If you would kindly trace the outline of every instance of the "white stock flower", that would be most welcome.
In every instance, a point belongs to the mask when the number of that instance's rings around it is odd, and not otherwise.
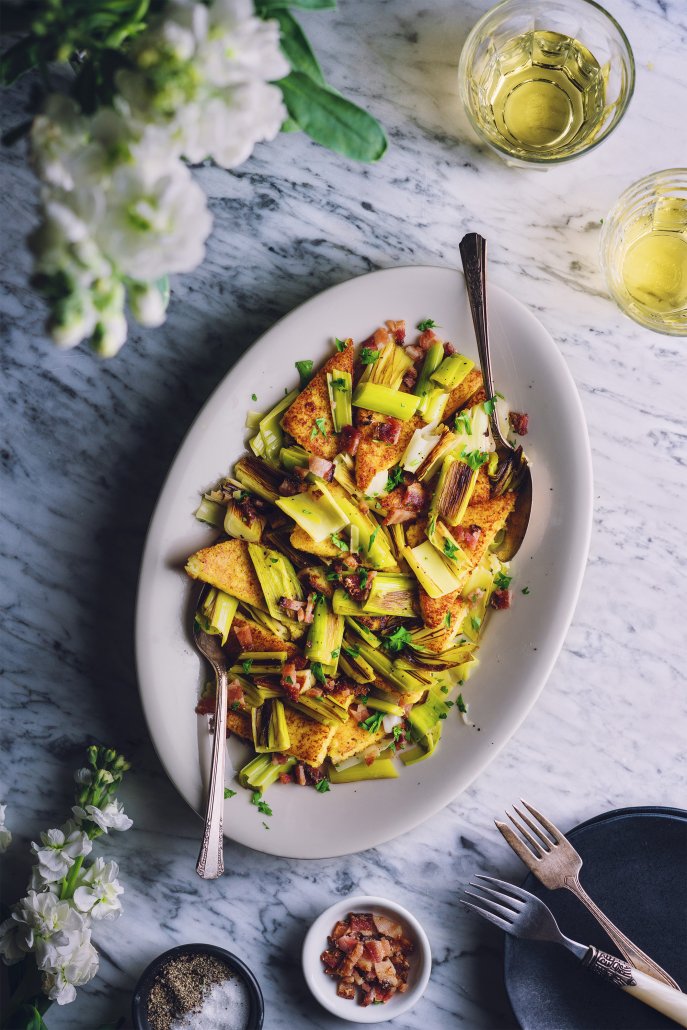
[[[49,998],[60,1005],[72,1002],[76,996],[76,986],[82,986],[93,978],[97,972],[99,961],[98,955],[91,942],[91,931],[83,926],[69,934],[67,942],[56,948],[50,963],[39,967],[43,969],[42,986]]]
[[[88,121],[81,114],[77,104],[72,99],[60,94],[51,94],[47,99],[43,112],[34,119],[31,130],[31,151],[33,163],[40,178],[51,185],[69,190],[75,185],[70,165],[73,158],[86,145]]]
[[[133,283],[128,290],[128,299],[133,316],[140,325],[147,327],[157,327],[165,321],[166,313],[166,301],[161,290],[156,285],[149,283]]]
[[[6,851],[10,845],[12,840],[12,833],[5,825],[5,820],[6,804],[0,804],[0,854]]]
[[[88,914],[95,920],[117,918],[121,912],[121,903],[118,896],[125,891],[117,879],[119,871],[118,865],[115,861],[106,862],[99,856],[80,876],[73,896],[75,905],[83,912]]]
[[[48,883],[60,880],[66,875],[77,857],[88,855],[92,848],[92,843],[86,833],[78,829],[67,826],[67,834],[60,829],[51,829],[41,835],[42,847],[35,842],[31,843],[31,849],[36,856],[41,877]]]
[[[77,819],[81,820],[85,819],[93,821],[106,833],[110,829],[125,831],[133,825],[132,821],[123,811],[123,807],[119,801],[109,802],[103,809],[93,805],[87,805],[85,809],[78,806],[73,806],[72,810]]]
[[[52,964],[59,948],[68,945],[71,933],[82,929],[85,925],[84,918],[69,901],[60,901],[56,894],[48,891],[38,892],[31,891],[15,906],[11,917],[17,922],[15,941],[17,947],[23,952],[34,952],[38,966],[42,969]]]

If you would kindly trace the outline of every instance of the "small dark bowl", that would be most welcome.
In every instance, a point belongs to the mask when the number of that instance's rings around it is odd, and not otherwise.
[[[178,946],[163,953],[154,959],[143,972],[136,986],[132,1001],[132,1019],[135,1030],[152,1030],[147,1017],[147,1005],[150,991],[154,980],[162,965],[170,959],[183,954],[209,954],[220,960],[230,969],[243,979],[247,987],[250,998],[250,1010],[247,1030],[262,1030],[264,1017],[264,1003],[260,986],[252,971],[238,957],[219,947],[207,944],[196,943]]]

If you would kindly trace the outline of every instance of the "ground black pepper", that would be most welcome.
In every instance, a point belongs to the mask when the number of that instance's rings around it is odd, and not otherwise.
[[[234,977],[233,971],[221,960],[211,955],[190,953],[178,955],[169,959],[158,971],[150,991],[146,1016],[153,1030],[169,1030],[172,1023],[191,1011],[200,1009],[204,1001],[215,986]]]

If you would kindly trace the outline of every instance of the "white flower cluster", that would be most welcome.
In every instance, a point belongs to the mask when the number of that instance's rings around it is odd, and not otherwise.
[[[119,897],[124,891],[118,880],[119,869],[116,862],[97,858],[88,865],[82,863],[92,850],[92,841],[82,827],[81,819],[95,822],[102,831],[128,829],[132,824],[117,801],[112,801],[99,808],[88,804],[85,810],[74,806],[75,819],[59,829],[51,829],[41,835],[41,842],[30,845],[36,860],[27,895],[13,907],[11,917],[0,924],[0,955],[7,964],[14,964],[32,953],[42,976],[42,988],[51,1000],[63,1005],[74,1000],[77,987],[89,981],[97,972],[99,958],[91,939],[91,920],[114,919],[122,912]],[[78,783],[88,782],[78,778],[91,770],[81,770],[75,775]]]
[[[31,239],[37,280],[51,304],[51,331],[56,344],[69,348],[88,338],[103,357],[115,354],[127,338],[126,300],[136,321],[145,326],[159,326],[165,319],[167,274],[190,271],[201,262],[212,225],[204,194],[181,159],[196,162],[208,157],[229,169],[248,159],[257,141],[275,138],[286,116],[279,89],[269,83],[290,71],[280,51],[278,23],[255,18],[251,0],[214,0],[209,6],[190,0],[173,0],[133,43],[127,55],[132,68],[118,72],[113,106],[86,117],[73,101],[61,95],[50,95],[44,113],[35,119],[31,135],[32,160],[42,184],[43,222]]]

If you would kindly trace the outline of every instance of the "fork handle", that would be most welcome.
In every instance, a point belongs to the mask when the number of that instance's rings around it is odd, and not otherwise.
[[[218,668],[216,670],[216,694],[212,754],[204,834],[195,870],[203,879],[212,879],[220,877],[224,871],[223,846],[223,821],[226,739],[228,679],[226,668]]]
[[[565,887],[579,899],[591,913],[635,970],[638,970],[678,991],[682,990],[672,977],[622,933],[605,915],[589,896],[581,885],[578,878],[567,876],[565,880]]]
[[[487,240],[478,233],[469,233],[464,236],[459,245],[471,313],[476,339],[480,363],[487,399],[492,400],[495,395],[490,355],[488,331],[486,288]],[[488,416],[492,433],[496,441],[504,442],[493,405]]]
[[[616,957],[599,950],[591,946],[582,961],[583,965],[602,978],[607,980],[656,1010],[667,1016],[683,1027],[687,1027],[687,997],[679,991],[661,982]]]

